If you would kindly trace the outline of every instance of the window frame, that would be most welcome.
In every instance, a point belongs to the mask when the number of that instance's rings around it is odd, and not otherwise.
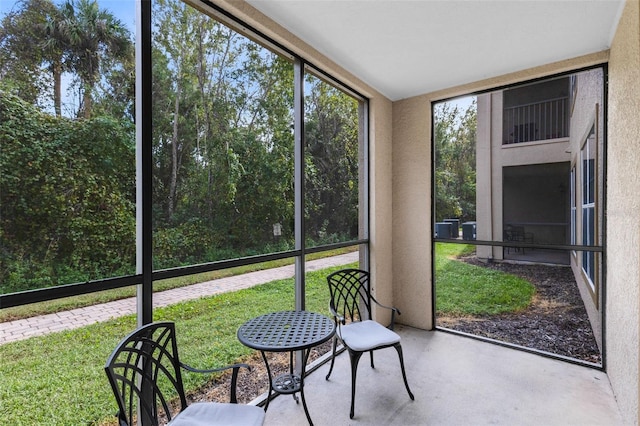
[[[598,165],[599,159],[598,152],[597,117],[596,113],[596,119],[590,128],[581,146],[580,156],[581,168],[581,203],[580,207],[581,221],[581,244],[585,246],[598,246],[598,213],[599,209],[598,200]],[[596,305],[599,285],[599,268],[596,259],[597,253],[584,250],[580,259],[580,266],[583,277],[588,284],[593,298]]]

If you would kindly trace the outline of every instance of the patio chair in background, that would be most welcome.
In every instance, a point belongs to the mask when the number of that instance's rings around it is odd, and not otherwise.
[[[330,309],[334,317],[337,331],[333,341],[333,351],[330,369],[326,377],[327,381],[332,373],[336,353],[337,341],[340,340],[347,350],[350,358],[352,387],[350,417],[354,418],[354,406],[356,383],[356,374],[359,361],[363,353],[370,352],[371,365],[374,369],[373,351],[385,348],[394,347],[398,354],[404,383],[410,398],[414,401],[414,396],[409,387],[406,376],[400,336],[393,331],[395,314],[400,314],[398,309],[382,305],[371,295],[369,287],[369,272],[357,269],[344,269],[331,274],[327,277],[330,293]],[[372,303],[392,311],[390,328],[388,328],[372,320],[371,314]]]
[[[139,414],[142,426],[158,426],[159,418],[164,412],[170,425],[187,425],[192,426],[210,424],[237,425],[263,425],[265,414],[264,410],[256,406],[237,404],[236,391],[237,378],[240,368],[250,368],[245,364],[237,364],[221,368],[206,370],[197,370],[179,361],[175,333],[175,326],[173,322],[157,322],[138,328],[123,339],[111,354],[104,368],[116,399],[119,410],[117,414],[120,426],[134,426]],[[212,373],[232,369],[230,403],[222,403],[210,402],[187,404],[182,379],[181,369],[199,373]],[[177,407],[171,406],[170,399],[178,397]]]
[[[534,240],[533,233],[529,232],[525,232],[523,226],[519,226],[507,225],[503,232],[503,237],[504,241],[509,242],[517,242],[522,243],[533,244]],[[507,253],[509,253],[511,248],[514,248],[516,252],[522,251],[523,255],[525,251],[524,247],[511,247],[507,246]]]

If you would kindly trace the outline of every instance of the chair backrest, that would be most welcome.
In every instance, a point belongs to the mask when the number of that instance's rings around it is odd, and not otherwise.
[[[369,272],[358,269],[343,269],[330,274],[327,278],[330,294],[330,303],[331,307],[335,312],[350,322],[371,319],[371,298],[369,286]]]
[[[105,370],[115,396],[119,408],[118,416],[120,425],[133,425],[139,412],[143,425],[157,425],[163,412],[169,421],[175,416],[168,401],[178,396],[181,406],[175,410],[177,414],[187,406],[183,385],[173,322],[157,322],[139,328],[123,339],[110,356],[105,366]]]

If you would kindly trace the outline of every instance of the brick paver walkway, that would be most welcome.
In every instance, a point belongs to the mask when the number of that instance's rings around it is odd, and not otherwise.
[[[72,329],[130,314],[134,314],[136,310],[136,298],[129,298],[116,301],[61,312],[12,321],[0,323],[0,344],[26,339],[31,337],[64,330]],[[294,276],[294,264],[281,267],[218,279],[193,285],[155,293],[153,297],[154,307],[165,306],[183,301],[251,287],[260,284],[276,280],[289,278]],[[337,256],[306,262],[306,270],[309,271],[347,264],[358,260],[358,251]]]

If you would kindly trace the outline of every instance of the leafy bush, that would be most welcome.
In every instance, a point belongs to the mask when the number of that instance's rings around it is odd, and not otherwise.
[[[70,283],[79,278],[84,280],[108,277],[124,271],[135,272],[135,148],[133,127],[129,124],[106,118],[76,121],[48,116],[16,97],[0,91],[0,139],[2,146],[0,153],[0,192],[2,199],[0,206],[0,269],[1,293]]]

